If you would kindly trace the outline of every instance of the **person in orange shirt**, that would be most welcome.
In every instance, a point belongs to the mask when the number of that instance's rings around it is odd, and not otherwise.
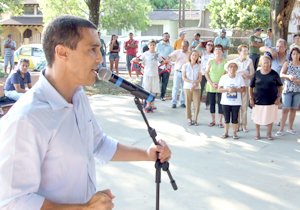
[[[185,36],[186,32],[184,31],[180,31],[179,34],[179,39],[178,39],[175,41],[173,47],[174,45],[174,50],[178,50],[181,49],[182,43],[183,41],[187,41],[185,38]]]

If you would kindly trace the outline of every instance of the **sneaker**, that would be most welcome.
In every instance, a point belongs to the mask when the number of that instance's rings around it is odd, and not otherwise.
[[[180,107],[185,108],[186,108],[186,105],[185,104],[181,104]]]
[[[134,79],[137,81],[140,81],[140,79],[138,78]]]
[[[132,81],[133,80],[132,77],[129,77],[128,81]]]
[[[174,104],[173,103],[172,108],[176,108],[176,104]]]
[[[165,101],[166,100],[163,96],[161,99],[161,101]]]

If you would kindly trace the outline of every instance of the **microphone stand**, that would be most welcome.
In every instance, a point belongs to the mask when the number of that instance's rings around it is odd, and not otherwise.
[[[170,181],[171,184],[174,190],[177,190],[178,188],[175,181],[172,176],[169,170],[169,164],[167,161],[163,163],[160,162],[160,158],[159,160],[158,157],[155,163],[156,173],[156,177],[155,181],[156,185],[156,210],[159,210],[159,197],[160,193],[161,173],[161,169],[163,169],[163,171],[166,171],[169,177]],[[138,97],[136,97],[135,96],[134,101],[138,109],[141,113],[144,120],[148,128],[148,132],[153,141],[155,145],[159,145],[155,137],[157,136],[155,129],[151,128],[149,124],[144,112],[143,113],[143,108]],[[157,158],[159,153],[157,151]]]

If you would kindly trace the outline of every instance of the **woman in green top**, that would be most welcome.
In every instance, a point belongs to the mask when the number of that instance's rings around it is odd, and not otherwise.
[[[206,69],[205,76],[207,80],[207,84],[206,89],[207,93],[207,97],[209,97],[210,107],[210,111],[212,118],[212,122],[208,125],[211,127],[215,125],[215,111],[216,95],[218,98],[218,104],[219,122],[218,126],[221,128],[224,128],[222,121],[223,114],[222,105],[220,104],[221,100],[221,93],[218,93],[218,84],[221,77],[222,76],[226,73],[224,69],[225,63],[227,62],[226,59],[222,58],[223,50],[223,46],[220,44],[218,44],[214,46],[214,52],[215,56],[213,59],[209,60]]]

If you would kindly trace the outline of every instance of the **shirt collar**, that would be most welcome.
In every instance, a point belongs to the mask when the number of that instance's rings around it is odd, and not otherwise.
[[[39,79],[36,84],[37,88],[39,88],[46,100],[52,108],[52,109],[56,110],[57,109],[61,109],[65,107],[69,107],[67,108],[73,107],[73,104],[69,103],[65,100],[49,82],[44,75],[45,71],[44,69],[40,74]],[[78,86],[76,89],[72,98],[73,103],[74,103],[74,100],[78,101],[78,95],[82,88],[81,86]]]

